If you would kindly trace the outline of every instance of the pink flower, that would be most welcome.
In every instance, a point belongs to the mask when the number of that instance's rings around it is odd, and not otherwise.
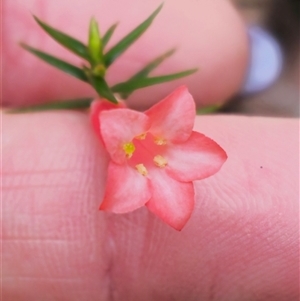
[[[168,224],[177,230],[181,230],[190,217],[194,206],[194,192],[193,181],[207,178],[218,171],[227,158],[225,151],[214,141],[193,130],[195,115],[195,105],[192,97],[185,87],[181,87],[144,113],[139,112],[124,108],[101,112],[99,117],[101,134],[106,149],[110,156],[105,194],[100,209],[117,213],[126,213],[145,205],[155,214]]]
[[[99,137],[102,142],[103,142],[101,135],[100,128],[100,121],[99,116],[102,111],[106,110],[110,110],[120,108],[126,108],[126,104],[122,101],[121,102],[120,100],[118,104],[115,104],[104,99],[95,99],[91,104],[90,109],[91,113],[90,114],[91,123],[96,133]]]

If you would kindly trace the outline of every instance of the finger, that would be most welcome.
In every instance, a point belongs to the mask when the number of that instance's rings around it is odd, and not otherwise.
[[[236,117],[204,117],[197,119],[196,129],[216,140],[227,152],[228,160],[217,175],[195,183],[196,193],[196,207],[190,220],[182,232],[175,231],[144,209],[126,215],[108,215],[97,210],[103,193],[107,160],[91,131],[85,116],[80,114],[60,113],[4,116],[3,159],[3,294],[4,300],[41,300],[46,296],[51,300],[150,300],[231,300],[296,300],[298,293],[298,179],[298,148],[299,134],[297,121],[289,120]]]
[[[123,216],[111,216],[108,222],[114,242],[114,268],[110,275],[121,301],[126,296],[125,300],[216,300],[236,301],[243,300],[299,300],[298,258],[299,254],[298,238],[299,210],[299,161],[298,157],[299,133],[297,121],[236,117],[217,117],[198,118],[196,128],[219,142],[228,154],[228,160],[217,175],[195,183],[196,193],[196,208],[190,221],[181,233],[169,229],[157,219],[153,218],[146,210]]]
[[[161,66],[155,73],[160,75],[198,67],[199,71],[193,75],[174,82],[140,90],[133,94],[130,100],[130,105],[137,107],[147,107],[182,83],[187,84],[199,104],[203,106],[223,102],[235,93],[240,87],[244,77],[247,60],[247,38],[244,26],[237,14],[228,1],[212,1],[208,0],[194,1],[173,0],[166,2],[163,9],[147,33],[114,64],[108,74],[108,79],[111,84],[126,80],[131,75],[136,72],[152,59],[169,49],[178,46],[178,52]],[[4,2],[4,60],[4,80],[3,89],[4,105],[23,105],[57,99],[63,99],[89,95],[93,95],[93,90],[85,84],[45,64],[19,47],[18,42],[23,41],[35,47],[63,58],[80,65],[80,61],[59,46],[39,28],[29,12],[31,11],[46,22],[80,39],[85,42],[89,18],[94,15],[99,21],[102,33],[113,23],[121,21],[112,39],[111,46],[141,22],[160,4],[160,0],[142,2],[134,0],[119,3],[115,5],[110,1],[102,1],[90,0],[83,2],[76,2],[69,0],[62,2],[58,0],[44,2],[15,0]]]
[[[3,274],[5,274],[3,296],[4,300],[44,300],[45,296],[51,300],[107,300],[108,281],[106,276],[109,263],[106,253],[106,229],[105,220],[98,210],[100,200],[102,195],[106,165],[105,154],[94,137],[87,119],[83,114],[50,114],[26,116],[4,116],[5,132],[3,139],[3,152],[5,157],[3,167],[4,192],[3,213]],[[40,136],[43,128],[48,134]],[[23,128],[24,135],[19,131]]]

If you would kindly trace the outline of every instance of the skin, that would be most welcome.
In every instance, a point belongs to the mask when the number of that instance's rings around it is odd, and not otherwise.
[[[228,160],[219,173],[203,181],[195,182],[196,206],[191,219],[181,232],[171,229],[144,208],[124,215],[107,214],[97,211],[104,191],[107,156],[93,131],[86,114],[78,112],[50,112],[20,115],[3,115],[2,165],[2,298],[8,301],[39,300],[104,300],[209,300],[227,301],[250,300],[294,301],[299,297],[298,259],[299,133],[297,120],[230,116],[208,116],[196,118],[195,129],[217,141],[227,152]],[[200,75],[188,86],[197,99],[204,93],[207,102],[215,103],[237,92],[246,64],[246,40],[241,23],[228,3],[219,1],[217,11],[212,2],[200,0],[185,8],[182,1],[166,2],[172,13],[181,7],[192,14],[197,6],[205,19],[201,23],[216,29],[214,35],[223,35],[226,27],[231,34],[232,41],[222,44],[207,43],[207,47],[225,54],[218,59],[213,56],[205,63],[209,72]],[[12,61],[13,40],[18,34],[14,31],[11,36],[3,36],[8,42],[4,51],[4,75],[4,103],[18,105],[56,96],[78,95],[85,90],[63,76],[35,61],[27,54],[20,52],[19,65]],[[55,0],[43,8],[30,1],[25,4],[17,1],[5,4],[4,25],[17,26],[14,21],[28,18],[26,8],[43,12],[41,17],[67,24],[61,17],[66,13],[80,22],[85,22],[92,13],[92,8],[81,8],[82,19],[77,17],[79,7],[71,7],[69,0],[61,4],[61,10],[55,9]],[[30,74],[36,67],[41,68],[39,75],[33,74],[15,89],[21,70]],[[155,7],[152,0],[141,5],[137,4],[136,11],[144,10],[144,16]],[[165,85],[152,94],[165,96],[173,86]],[[42,40],[42,34],[32,25],[32,42]],[[151,56],[148,52],[141,52],[141,61]],[[199,42],[183,37],[190,46]],[[210,30],[201,28],[201,39]],[[178,67],[185,60],[177,54]],[[110,6],[105,2],[100,4],[104,11]],[[230,50],[230,43],[236,45],[233,55]],[[124,58],[123,67],[125,71],[129,65]],[[225,26],[220,26],[220,16],[224,21]],[[63,88],[54,84],[64,82]],[[215,84],[205,86],[209,81]],[[94,7],[94,1],[88,1]],[[199,41],[201,49],[204,43]]]
[[[197,103],[203,106],[223,102],[235,93],[239,88],[244,78],[247,61],[247,37],[242,23],[234,10],[228,3],[221,1],[217,3],[208,0],[192,1],[187,6],[183,0],[177,1],[166,1],[162,10],[144,36],[118,60],[111,67],[108,73],[108,80],[111,84],[126,80],[131,75],[157,56],[174,47],[178,48],[177,52],[155,71],[154,75],[173,73],[195,67],[200,69],[195,75],[173,82],[141,90],[134,93],[129,101],[129,105],[137,108],[145,108],[156,102],[182,84],[187,84]],[[88,85],[58,71],[25,51],[17,44],[22,40],[32,46],[63,58],[79,66],[82,62],[65,50],[44,33],[32,18],[30,11],[46,22],[84,41],[87,39],[88,21],[93,15],[99,22],[102,33],[115,22],[121,21],[111,41],[111,46],[150,15],[159,5],[162,1],[141,1],[132,0],[118,2],[118,10],[113,7],[110,1],[90,0],[86,2],[66,0],[58,0],[41,2],[33,0],[21,0],[11,1],[5,0],[4,5],[4,68],[3,91],[4,105],[23,105],[58,99],[65,99],[83,96],[95,95],[93,91]],[[106,14],[112,10],[114,8],[114,14]],[[18,80],[20,75],[22,71],[22,81]],[[18,90],[14,87],[18,82]]]

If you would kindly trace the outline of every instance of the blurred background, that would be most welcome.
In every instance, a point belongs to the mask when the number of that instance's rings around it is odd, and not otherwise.
[[[230,112],[236,112],[251,115],[276,116],[285,117],[299,117],[299,69],[300,39],[300,27],[299,0],[227,0],[233,3],[240,13],[248,27],[249,37],[252,49],[252,60],[249,65],[249,77],[243,91],[233,99],[223,111]],[[255,73],[259,72],[264,63],[268,67],[264,70],[269,70],[269,74],[265,74],[260,78],[255,77]]]

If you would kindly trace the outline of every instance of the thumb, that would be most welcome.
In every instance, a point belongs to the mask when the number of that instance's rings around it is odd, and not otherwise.
[[[172,0],[166,1],[162,10],[144,36],[119,59],[114,64],[108,74],[108,80],[111,84],[125,80],[131,75],[157,56],[170,49],[178,46],[178,51],[157,70],[156,74],[167,74],[193,68],[200,68],[197,73],[172,83],[165,84],[140,90],[133,94],[129,101],[131,106],[143,108],[148,107],[181,84],[186,84],[200,106],[222,103],[239,90],[244,77],[247,60],[247,42],[246,31],[237,13],[228,1],[213,1],[209,0],[193,1]],[[87,0],[89,1],[56,0],[44,2],[16,0],[5,2],[5,12],[3,16],[6,29],[3,33],[5,42],[3,51],[4,63],[3,96],[5,105],[24,105],[49,100],[80,97],[93,94],[92,89],[85,84],[56,70],[25,51],[18,46],[18,41],[23,41],[35,47],[78,65],[82,64],[44,33],[34,21],[29,10],[49,24],[78,38],[85,42],[89,18],[94,15],[99,21],[102,33],[115,22],[121,21],[112,38],[110,47],[146,18],[161,2],[160,0],[150,1],[144,1],[130,0],[125,2],[121,1],[116,5],[110,1]]]

